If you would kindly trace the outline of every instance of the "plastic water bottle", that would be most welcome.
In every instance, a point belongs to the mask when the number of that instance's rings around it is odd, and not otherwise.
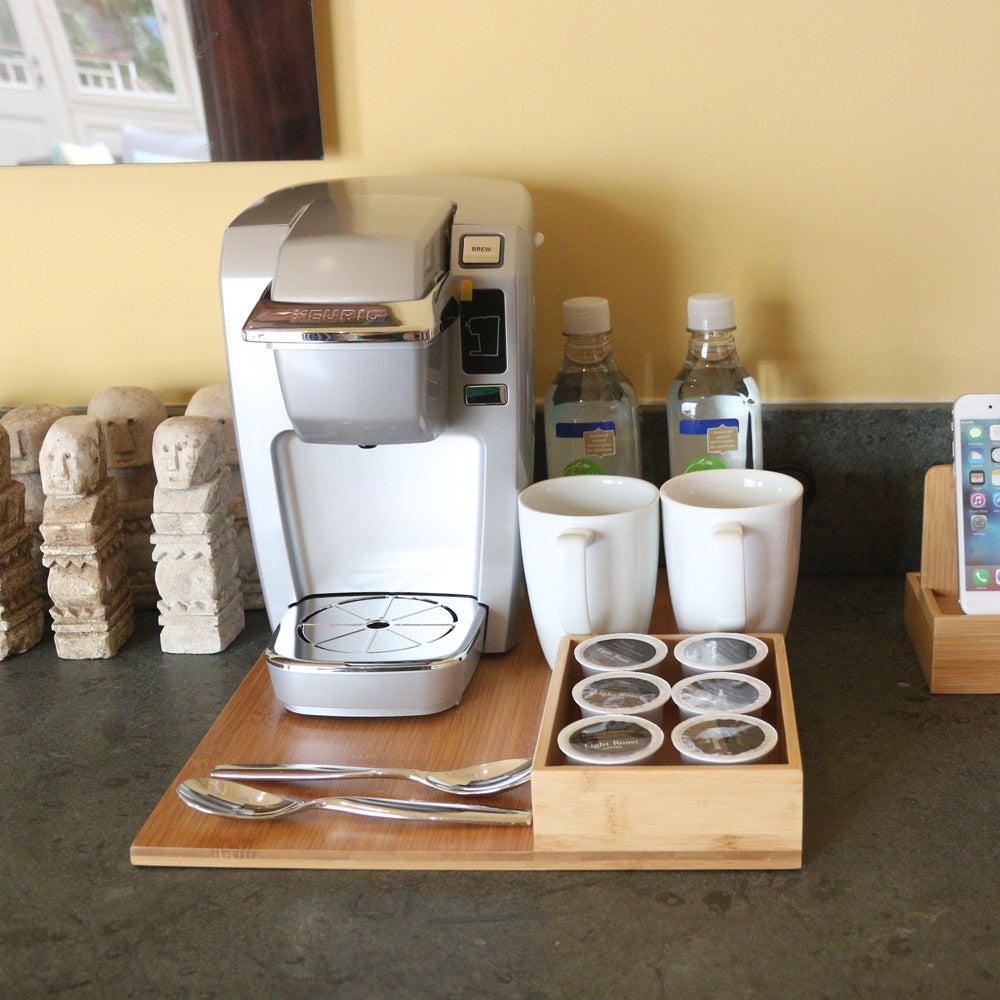
[[[732,297],[709,292],[688,298],[688,329],[690,336],[687,356],[680,371],[669,388],[666,403],[671,477],[685,472],[716,468],[762,468],[762,427],[760,394],[756,382],[741,365],[734,340],[735,316]]]
[[[563,331],[566,338],[565,353],[561,369],[544,397],[544,413],[547,471],[549,478],[581,474],[606,474],[641,477],[641,466],[637,398],[634,388],[615,363],[609,339],[611,327],[608,300],[597,297],[578,297],[563,302]]]

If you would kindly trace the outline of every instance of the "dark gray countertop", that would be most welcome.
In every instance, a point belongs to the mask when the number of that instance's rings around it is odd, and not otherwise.
[[[59,661],[50,642],[0,664],[0,824],[0,978],[4,996],[98,998],[452,998],[683,997],[690,998],[995,997],[1000,969],[1000,700],[995,696],[931,696],[903,628],[903,578],[802,578],[787,642],[805,773],[804,865],[801,871],[609,872],[382,872],[134,868],[128,848],[142,824],[263,648],[268,629],[262,612],[253,612],[243,635],[223,655],[187,657],[160,653],[154,613],[140,613],[137,633],[118,657],[105,661]]]

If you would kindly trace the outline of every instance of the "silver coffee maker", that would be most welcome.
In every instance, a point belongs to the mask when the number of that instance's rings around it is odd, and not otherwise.
[[[275,694],[287,709],[305,714],[347,716],[421,715],[458,704],[482,653],[502,652],[514,645],[523,598],[516,509],[516,494],[531,481],[534,436],[533,259],[536,242],[531,201],[524,187],[508,181],[469,178],[394,177],[349,179],[298,186],[273,193],[246,209],[224,233],[221,286],[228,363],[241,471],[263,593],[273,633],[265,655]]]

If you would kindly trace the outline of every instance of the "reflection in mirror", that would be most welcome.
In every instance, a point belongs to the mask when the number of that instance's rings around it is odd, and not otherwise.
[[[0,0],[0,164],[152,162],[321,158],[323,154],[311,0],[42,0]]]

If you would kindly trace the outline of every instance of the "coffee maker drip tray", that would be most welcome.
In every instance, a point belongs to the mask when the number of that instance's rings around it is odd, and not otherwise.
[[[404,716],[437,713],[458,703],[477,665],[483,644],[487,614],[485,606],[469,596],[386,592],[311,595],[291,606],[274,632],[265,656],[275,695],[288,710],[303,714],[341,716]]]

